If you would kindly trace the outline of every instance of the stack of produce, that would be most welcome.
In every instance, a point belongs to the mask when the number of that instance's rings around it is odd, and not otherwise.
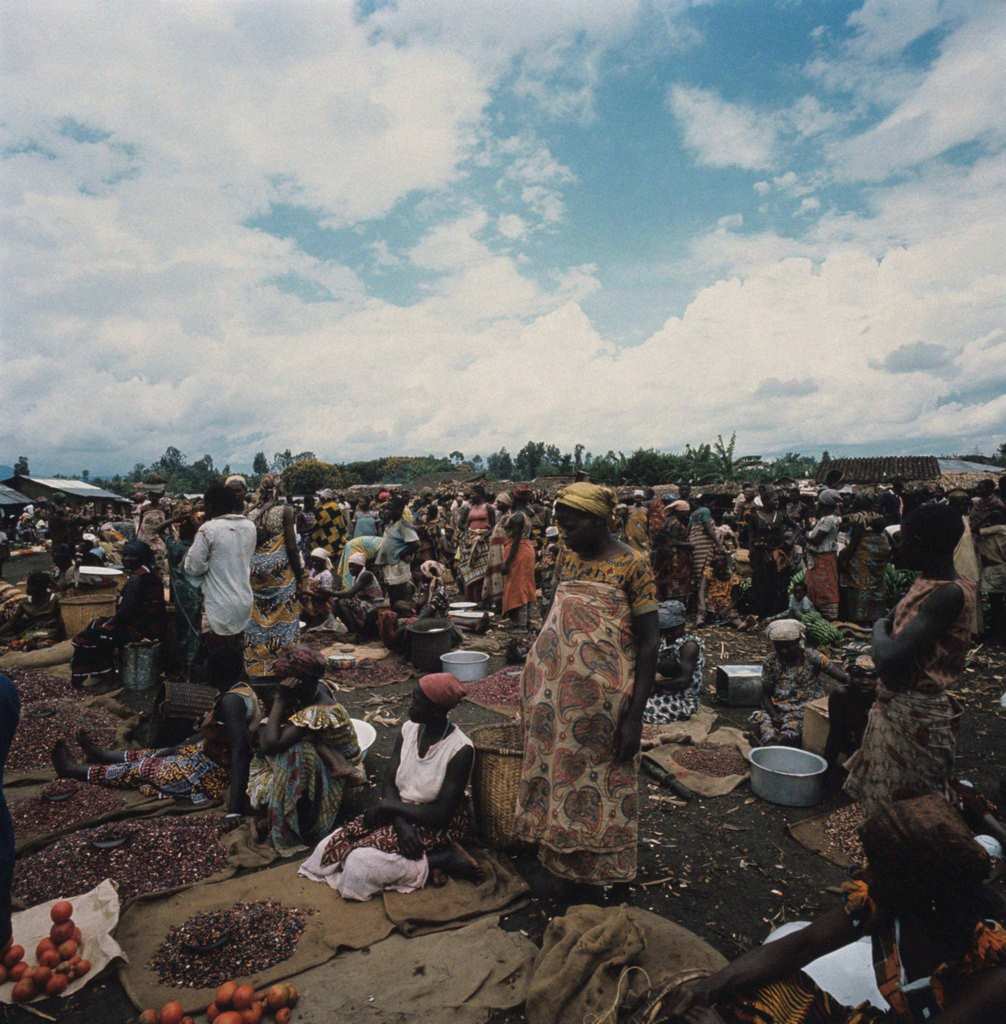
[[[12,944],[4,955],[0,973],[0,983],[10,980],[14,982],[12,997],[15,1003],[25,1003],[41,996],[57,996],[63,993],[72,980],[86,975],[91,969],[91,962],[82,958],[85,938],[72,919],[73,907],[69,901],[59,900],[51,909],[52,926],[49,937],[39,942],[36,951],[37,966],[32,968],[25,959],[25,951],[22,945]]]

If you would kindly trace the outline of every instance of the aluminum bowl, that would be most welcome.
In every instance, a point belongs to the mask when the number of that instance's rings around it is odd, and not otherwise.
[[[453,674],[460,682],[470,682],[484,679],[488,674],[490,657],[486,652],[462,651],[452,651],[440,657],[443,672]]]
[[[779,805],[793,807],[808,807],[816,805],[823,799],[825,791],[825,776],[828,766],[827,761],[818,755],[801,749],[785,746],[767,746],[752,749],[749,756],[751,771],[751,788],[755,794],[765,800]]]

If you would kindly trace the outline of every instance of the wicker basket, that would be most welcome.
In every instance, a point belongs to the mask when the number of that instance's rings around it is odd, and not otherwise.
[[[492,847],[507,848],[520,842],[513,836],[513,830],[523,756],[522,726],[518,723],[509,723],[487,725],[471,730],[470,735],[476,752],[472,784],[473,797],[478,827],[485,842]]]
[[[198,719],[213,708],[218,696],[218,691],[210,686],[171,680],[166,680],[164,684],[164,699],[159,708],[164,718]]]
[[[96,588],[94,592],[60,595],[59,602],[61,619],[67,637],[72,638],[87,626],[96,617],[107,618],[114,615],[118,593],[114,588]]]

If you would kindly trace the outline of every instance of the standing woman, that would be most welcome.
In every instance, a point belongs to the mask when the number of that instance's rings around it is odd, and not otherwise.
[[[498,611],[502,599],[504,588],[503,564],[505,556],[504,552],[509,542],[507,524],[511,514],[512,498],[507,492],[501,492],[495,498],[495,524],[489,537],[487,562],[482,591],[482,599],[487,609]]]
[[[921,571],[890,617],[878,620],[873,629],[873,659],[881,679],[861,747],[846,764],[849,774],[844,790],[854,799],[860,800],[868,816],[894,800],[935,792],[946,795],[953,770],[961,712],[960,704],[947,692],[958,684],[964,668],[976,595],[976,585],[954,572],[953,553],[964,531],[960,513],[948,505],[922,505],[907,516],[902,526],[899,560],[903,567]]]
[[[806,573],[808,595],[815,607],[825,619],[834,620],[838,617],[840,595],[837,556],[838,535],[841,523],[839,515],[839,496],[836,491],[825,489],[818,496],[818,517],[814,526],[807,534],[808,567]]]
[[[282,490],[280,479],[276,474],[267,474],[261,479],[256,504],[247,515],[257,530],[256,550],[251,563],[251,584],[254,597],[252,612],[245,630],[245,661],[247,674],[251,678],[272,676],[274,662],[282,652],[298,644],[301,608],[298,591],[305,577],[296,538],[294,508],[281,502]]]
[[[561,491],[555,511],[567,545],[557,566],[557,590],[546,622],[528,656],[522,676],[524,753],[514,834],[539,846],[538,859],[551,874],[573,882],[600,885],[628,882],[636,877],[638,825],[638,761],[644,708],[654,683],[658,640],[657,601],[649,559],[613,538],[608,526],[616,498],[610,489],[580,481]]]
[[[850,528],[849,543],[838,556],[840,575],[840,593],[843,617],[849,621],[870,626],[887,613],[885,571],[891,557],[891,544],[884,530],[884,518],[873,512],[871,500],[865,495],[859,501],[860,509],[845,521]]]
[[[784,513],[779,509],[777,492],[769,487],[761,491],[762,507],[751,504],[746,513],[749,528],[750,560],[752,575],[752,609],[760,618],[768,618],[778,613],[785,607],[787,599],[786,586],[789,580],[782,580],[778,561],[774,553],[782,546],[785,523]]]
[[[317,511],[311,534],[311,543],[313,547],[324,547],[334,563],[338,561],[347,538],[348,530],[344,510],[331,489],[326,489],[319,492],[321,504]]]
[[[689,535],[688,521],[690,516],[690,507],[687,501],[680,499],[669,502],[663,529],[655,537],[652,559],[657,586],[658,601],[677,600],[687,605],[692,589],[692,551]]]
[[[690,499],[689,503],[692,510],[689,520],[689,540],[692,551],[692,577],[691,592],[696,598],[706,565],[714,552],[722,553],[722,545],[710,509],[696,499]]]
[[[523,513],[517,512],[509,516],[506,524],[507,546],[504,551],[504,560],[501,570],[504,581],[502,600],[502,611],[519,629],[528,630],[531,607],[535,603],[537,594],[535,582],[535,550],[531,541],[526,538],[526,520]]]
[[[457,566],[463,583],[466,600],[481,603],[483,596],[483,583],[488,565],[490,532],[495,522],[495,511],[488,503],[484,489],[479,485],[474,488],[469,508],[460,510],[459,521],[460,541],[457,552]]]
[[[169,571],[170,587],[175,613],[175,655],[178,666],[183,668],[186,678],[191,678],[192,668],[200,648],[200,628],[203,606],[200,581],[188,576],[184,571],[184,562],[195,538],[198,526],[190,507],[185,513],[166,521],[158,530],[165,546]],[[177,526],[177,538],[173,531]]]

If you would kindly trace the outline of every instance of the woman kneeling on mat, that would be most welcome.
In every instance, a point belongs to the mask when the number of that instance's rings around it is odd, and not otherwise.
[[[465,797],[474,758],[472,742],[448,717],[448,712],[464,698],[464,688],[453,675],[444,673],[422,676],[413,695],[408,718],[396,742],[385,778],[380,802],[320,842],[299,873],[315,881],[325,881],[347,899],[366,900],[386,889],[407,893],[422,888],[431,880],[435,885],[446,875],[476,880],[481,876],[476,863],[459,844],[473,836]]]

